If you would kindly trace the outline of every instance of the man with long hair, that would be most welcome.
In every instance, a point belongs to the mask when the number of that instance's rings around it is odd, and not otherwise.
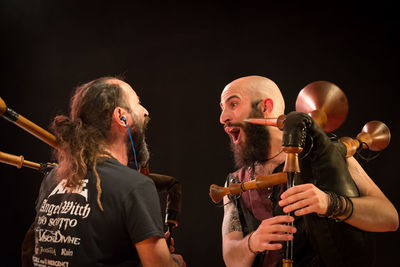
[[[170,253],[164,236],[158,195],[153,181],[136,170],[127,166],[130,161],[136,161],[135,168],[146,163],[149,157],[144,134],[148,120],[148,112],[140,103],[139,98],[129,84],[112,77],[103,77],[85,84],[77,88],[71,100],[69,116],[55,116],[51,128],[59,140],[59,148],[54,152],[59,165],[45,177],[41,186],[36,209],[37,214],[34,223],[35,245],[33,260],[34,266],[186,266],[180,255]]]
[[[338,157],[337,166],[342,160],[344,165],[342,172],[350,172],[350,178],[357,186],[360,196],[351,198],[328,191],[322,190],[312,183],[300,183],[286,190],[286,183],[261,190],[251,190],[243,192],[239,199],[224,197],[224,217],[222,225],[223,247],[223,257],[227,266],[280,266],[285,241],[295,240],[294,262],[296,266],[342,266],[339,261],[340,255],[333,254],[334,262],[321,257],[322,248],[310,237],[316,229],[312,229],[303,219],[318,214],[328,221],[333,226],[350,225],[360,231],[374,232],[395,231],[399,223],[396,209],[353,157],[347,158],[347,166],[344,157]],[[265,175],[281,171],[286,155],[282,150],[283,134],[277,127],[247,124],[243,120],[250,117],[267,118],[276,118],[284,113],[285,105],[281,92],[274,82],[264,77],[256,76],[247,76],[235,80],[227,85],[222,92],[220,122],[229,136],[236,166],[238,170],[228,176],[227,183],[240,183],[252,180],[259,175]],[[315,133],[313,153],[322,148],[332,145],[320,128],[313,124]],[[303,116],[302,114],[290,113],[286,118],[293,118],[291,114]],[[371,256],[364,251],[363,257]],[[295,216],[284,215],[290,212]],[[324,184],[324,175],[320,184]],[[294,227],[289,224],[294,221]],[[336,168],[335,161],[332,168]],[[337,183],[337,187],[343,186]]]

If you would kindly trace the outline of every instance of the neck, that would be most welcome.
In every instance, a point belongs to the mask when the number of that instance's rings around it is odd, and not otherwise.
[[[278,165],[285,161],[286,156],[284,152],[282,150],[282,131],[275,127],[270,127],[269,132],[270,130],[271,141],[271,145],[269,154],[267,155],[267,159],[271,159],[267,161],[263,164],[272,164],[277,166]]]
[[[119,140],[115,140],[111,143],[106,146],[105,150],[114,158],[120,162],[121,164],[126,165],[128,164],[128,159],[126,147],[126,142],[123,141],[123,139],[117,139]]]

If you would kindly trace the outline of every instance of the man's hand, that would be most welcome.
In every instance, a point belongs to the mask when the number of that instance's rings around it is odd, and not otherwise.
[[[274,242],[281,241],[293,240],[293,235],[296,231],[296,228],[291,226],[286,225],[285,223],[289,223],[294,221],[294,217],[283,215],[270,218],[262,221],[260,225],[257,229],[252,235],[249,241],[249,245],[253,251],[278,250],[282,248],[282,243],[276,243]]]
[[[294,211],[294,215],[299,216],[309,214],[314,212],[318,214],[326,214],[329,203],[329,195],[322,191],[312,184],[302,184],[290,188],[284,192],[281,196],[282,201],[279,201],[279,206],[284,207],[283,212],[288,213]]]
[[[186,267],[186,264],[182,256],[178,254],[172,254],[172,256],[174,260],[178,265],[180,267]]]
[[[168,230],[165,234],[165,237],[166,241],[170,238],[169,251],[172,253],[175,252],[174,243],[174,239],[171,237],[170,237],[170,233]],[[167,243],[168,245],[168,242]]]

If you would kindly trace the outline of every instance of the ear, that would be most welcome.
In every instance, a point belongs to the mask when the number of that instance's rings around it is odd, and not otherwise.
[[[265,99],[261,102],[262,104],[262,112],[265,114],[263,115],[268,115],[272,113],[274,105],[273,100],[271,98],[267,98]]]
[[[126,127],[125,123],[122,119],[124,116],[127,121],[127,113],[125,109],[118,107],[116,107],[112,115],[112,121],[113,121],[119,125]]]

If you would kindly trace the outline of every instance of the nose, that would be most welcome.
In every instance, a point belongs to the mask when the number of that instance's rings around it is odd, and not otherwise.
[[[231,121],[231,118],[229,112],[225,109],[221,111],[220,119],[220,123],[222,124],[226,124],[227,122]]]
[[[144,114],[144,116],[149,116],[149,112],[148,111],[145,107],[141,106],[143,110]]]

